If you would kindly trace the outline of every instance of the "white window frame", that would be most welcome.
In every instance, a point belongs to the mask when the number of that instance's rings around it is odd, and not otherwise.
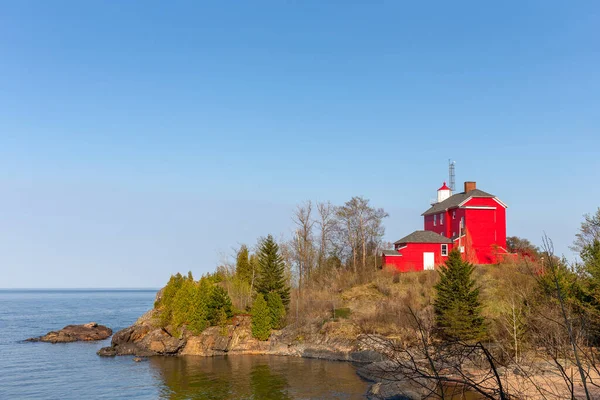
[[[437,214],[434,214],[433,219],[433,226],[437,226]]]
[[[448,256],[448,244],[441,244],[441,256]]]
[[[440,215],[440,225],[443,225],[444,221],[444,217],[443,219],[444,214],[442,212]]]

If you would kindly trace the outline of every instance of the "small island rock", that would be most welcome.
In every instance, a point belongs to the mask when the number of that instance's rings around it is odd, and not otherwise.
[[[57,331],[52,331],[41,337],[27,339],[27,341],[31,341],[38,342],[36,341],[55,343],[65,343],[79,341],[94,341],[106,339],[112,335],[112,330],[106,326],[100,325],[94,322],[80,325],[69,325]]]

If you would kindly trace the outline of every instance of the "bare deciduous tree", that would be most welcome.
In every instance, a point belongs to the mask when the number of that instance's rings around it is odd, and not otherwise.
[[[595,240],[600,240],[600,206],[594,214],[584,214],[584,220],[581,224],[580,229],[576,236],[575,240],[571,248],[574,252],[580,253],[586,246],[591,244]]]
[[[332,239],[332,234],[335,227],[335,207],[328,201],[326,202],[321,202],[317,203],[317,209],[319,218],[316,222],[319,230],[319,234],[320,244],[318,262],[319,268],[323,268],[329,254],[328,251],[329,244]]]

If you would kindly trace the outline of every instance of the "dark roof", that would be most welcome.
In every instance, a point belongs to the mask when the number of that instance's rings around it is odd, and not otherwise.
[[[395,250],[384,250],[382,251],[383,255],[394,256],[398,256],[402,255]]]
[[[478,189],[475,189],[468,192],[463,192],[455,194],[451,196],[447,199],[439,203],[434,204],[433,206],[422,214],[423,216],[438,213],[444,211],[457,206],[470,197],[476,197],[493,198],[497,197],[493,195]]]
[[[415,231],[407,236],[395,242],[394,244],[413,243],[452,243],[452,240],[437,233],[430,231]]]

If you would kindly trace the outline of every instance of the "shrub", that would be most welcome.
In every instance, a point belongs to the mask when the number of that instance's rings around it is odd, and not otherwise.
[[[228,332],[227,325],[228,321],[228,317],[224,309],[220,308],[217,314],[216,320],[217,324],[221,329],[220,330],[220,335],[222,336],[226,336]]]
[[[350,308],[338,308],[334,310],[334,318],[340,318],[347,319],[350,317],[351,313],[351,312]]]

